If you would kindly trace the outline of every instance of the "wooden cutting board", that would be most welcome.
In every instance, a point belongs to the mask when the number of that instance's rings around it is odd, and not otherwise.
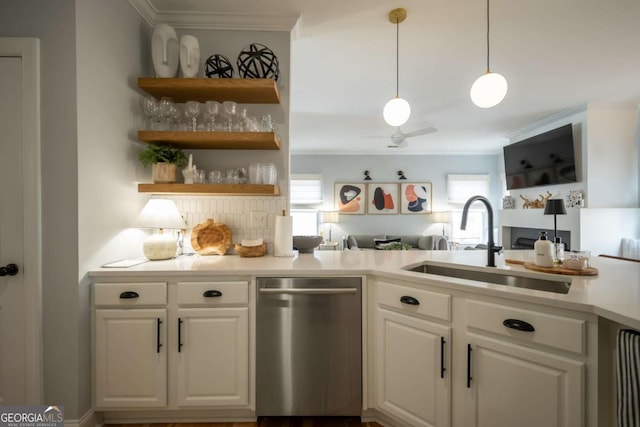
[[[566,268],[560,266],[548,267],[543,267],[535,265],[534,263],[526,262],[522,260],[509,259],[505,259],[505,263],[509,264],[513,264],[522,265],[527,269],[534,271],[554,274],[567,275],[589,276],[593,276],[598,275],[599,271],[593,267],[588,267],[584,269],[580,270],[574,270]]]

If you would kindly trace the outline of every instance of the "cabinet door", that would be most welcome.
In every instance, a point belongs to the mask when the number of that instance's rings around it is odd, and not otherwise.
[[[178,406],[236,406],[249,404],[249,310],[246,306],[240,308],[178,309],[178,342],[176,346],[178,365]]]
[[[95,313],[95,370],[96,408],[125,407],[162,407],[166,405],[167,378],[166,367],[167,354],[166,339],[166,309],[97,309]]]
[[[483,427],[577,427],[583,425],[584,415],[583,399],[584,395],[584,363],[582,362],[509,343],[468,334],[468,342],[467,391],[466,426]]]
[[[450,328],[439,325],[420,319],[389,311],[378,307],[376,311],[376,372],[378,408],[414,426],[448,426],[450,422]]]

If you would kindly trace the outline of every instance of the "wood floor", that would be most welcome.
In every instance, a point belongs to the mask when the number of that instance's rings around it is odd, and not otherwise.
[[[164,423],[142,424],[118,424],[106,425],[103,427],[383,427],[379,424],[374,422],[362,423],[358,417],[264,417],[255,422],[227,423]]]

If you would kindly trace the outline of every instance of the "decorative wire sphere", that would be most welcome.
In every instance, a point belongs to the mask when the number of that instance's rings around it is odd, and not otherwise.
[[[261,44],[253,43],[243,48],[237,59],[237,64],[239,75],[243,78],[272,78],[277,81],[280,73],[278,59],[273,52],[267,47]]]
[[[506,79],[500,74],[492,72],[487,72],[478,78],[474,83],[470,91],[470,97],[475,105],[482,108],[490,108],[500,103],[506,96],[508,89],[508,85]]]
[[[209,57],[206,61],[204,67],[206,76],[210,78],[233,78],[233,69],[232,65],[230,61],[226,56],[219,54],[214,54]]]

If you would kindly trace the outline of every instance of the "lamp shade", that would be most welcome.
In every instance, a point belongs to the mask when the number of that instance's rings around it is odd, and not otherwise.
[[[473,84],[470,91],[470,97],[475,105],[482,108],[490,108],[500,103],[506,96],[508,89],[508,85],[506,79],[500,74],[488,71],[488,72],[479,77]]]
[[[433,224],[434,223],[441,223],[445,224],[451,222],[451,212],[447,211],[442,211],[438,212],[433,212],[431,215]]]
[[[164,199],[150,199],[138,216],[133,225],[134,227],[139,228],[179,229],[186,229],[186,224],[182,218],[175,204],[172,200]]]
[[[405,100],[401,98],[397,97],[387,102],[383,110],[383,115],[385,122],[391,126],[397,127],[402,125],[406,123],[409,118],[411,113],[411,109],[409,103]]]
[[[545,205],[544,212],[545,215],[563,215],[567,214],[564,203],[564,199],[548,199]]]
[[[322,223],[338,223],[339,221],[339,212],[337,211],[323,211],[322,210],[320,219]]]

